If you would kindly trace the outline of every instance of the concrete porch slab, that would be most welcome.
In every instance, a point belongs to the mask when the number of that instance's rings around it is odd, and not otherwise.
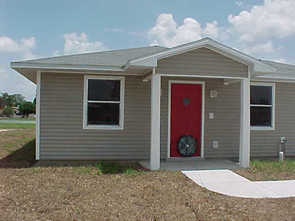
[[[237,169],[240,167],[238,163],[230,160],[218,159],[186,159],[180,160],[177,159],[173,160],[161,161],[160,168],[162,170],[173,170],[171,171],[179,170],[207,170],[226,169]],[[140,161],[139,163],[145,168],[150,169],[149,162],[148,160],[144,161]]]

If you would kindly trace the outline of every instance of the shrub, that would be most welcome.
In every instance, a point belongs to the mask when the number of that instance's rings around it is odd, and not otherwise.
[[[5,107],[2,113],[4,116],[9,117],[13,116],[14,112],[12,108],[10,107]]]

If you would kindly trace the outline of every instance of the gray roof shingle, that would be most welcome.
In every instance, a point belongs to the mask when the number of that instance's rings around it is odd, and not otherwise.
[[[280,74],[294,74],[295,76],[295,65],[288,64],[277,62],[266,60],[259,60],[266,64],[270,65],[276,68]]]
[[[53,64],[76,65],[97,65],[110,66],[121,67],[126,64],[129,60],[150,55],[167,50],[168,48],[161,47],[157,46],[146,47],[136,48],[117,50],[98,52],[78,54],[61,56],[45,58],[30,60],[24,62],[35,64]]]

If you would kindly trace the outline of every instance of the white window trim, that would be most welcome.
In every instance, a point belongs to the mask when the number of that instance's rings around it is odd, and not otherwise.
[[[271,86],[272,88],[272,105],[251,105],[251,102],[250,104],[250,108],[253,107],[272,107],[272,125],[270,126],[251,126],[250,129],[253,130],[258,130],[262,131],[271,130],[275,130],[275,83],[256,82],[251,82],[251,86]]]
[[[84,85],[83,106],[83,129],[87,129],[108,130],[123,130],[124,128],[124,103],[125,81],[125,77],[119,76],[102,76],[84,75]],[[88,81],[89,79],[108,80],[120,80],[120,101],[89,101],[92,103],[120,103],[119,124],[120,125],[88,125],[87,123],[88,97]]]

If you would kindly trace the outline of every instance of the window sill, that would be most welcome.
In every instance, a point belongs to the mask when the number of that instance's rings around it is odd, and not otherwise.
[[[265,127],[254,126],[250,127],[250,130],[257,131],[273,131],[276,129],[273,127]]]
[[[86,130],[122,130],[125,129],[121,126],[110,126],[104,125],[106,126],[102,125],[86,125],[88,126],[83,126],[83,129]]]

